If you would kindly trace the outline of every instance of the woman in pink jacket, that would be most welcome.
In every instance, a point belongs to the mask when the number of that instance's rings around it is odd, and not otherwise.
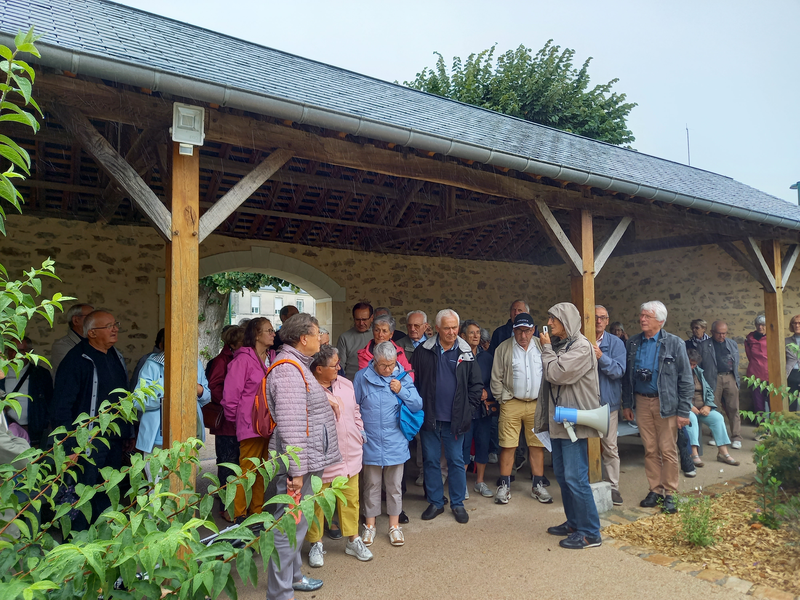
[[[368,366],[373,357],[373,352],[375,345],[387,341],[392,343],[397,353],[397,361],[410,376],[413,382],[414,376],[413,371],[404,350],[392,340],[396,325],[395,319],[388,315],[381,315],[374,318],[372,326],[373,338],[366,346],[357,352],[359,366],[359,370]]]
[[[255,396],[269,366],[268,350],[272,345],[275,335],[271,322],[265,318],[256,318],[249,322],[245,330],[242,347],[235,352],[233,360],[229,363],[224,382],[222,404],[225,418],[235,424],[235,432],[240,446],[239,463],[243,471],[254,470],[254,465],[248,458],[269,459],[268,439],[263,438],[253,429],[252,414]],[[237,488],[234,504],[236,521],[241,521],[250,514],[262,512],[264,501],[264,483],[262,475],[257,475],[252,491],[251,501],[248,507],[242,486]]]
[[[347,503],[338,498],[336,504],[342,535],[349,536],[344,552],[362,561],[370,561],[373,557],[371,551],[366,547],[358,533],[359,519],[359,474],[362,468],[362,463],[364,436],[364,427],[352,384],[347,378],[337,376],[340,365],[337,348],[324,344],[313,358],[310,369],[321,386],[326,390],[329,402],[337,407],[334,411],[337,415],[336,426],[339,450],[342,456],[342,461],[325,469],[322,477],[323,489],[329,487],[334,478],[341,476],[348,478],[347,488],[343,492]],[[323,567],[322,523],[324,515],[321,506],[317,505],[315,511],[316,521],[310,525],[306,538],[311,544],[309,555],[309,567]]]
[[[754,322],[755,330],[749,333],[745,339],[745,349],[748,360],[746,376],[754,376],[764,381],[769,381],[767,354],[766,324],[765,315],[758,315]],[[768,411],[769,393],[758,389],[752,389],[753,412],[763,412]]]

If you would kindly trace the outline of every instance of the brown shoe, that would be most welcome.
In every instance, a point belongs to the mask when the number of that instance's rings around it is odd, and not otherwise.
[[[699,455],[693,455],[692,458],[693,462],[696,467],[704,467],[704,463]]]
[[[721,455],[723,454],[717,454],[717,461],[733,466],[739,466],[740,462],[736,460],[729,454]]]

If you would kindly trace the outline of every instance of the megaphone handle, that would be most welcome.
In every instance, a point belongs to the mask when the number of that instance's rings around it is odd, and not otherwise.
[[[578,439],[574,431],[572,423],[564,419],[563,424],[572,442],[575,443],[579,440]]]

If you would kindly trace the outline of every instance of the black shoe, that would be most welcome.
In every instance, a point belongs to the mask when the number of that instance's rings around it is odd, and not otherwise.
[[[583,549],[602,546],[602,538],[599,536],[594,537],[590,536],[584,536],[578,532],[574,532],[564,539],[559,542],[560,546],[567,549]]]
[[[444,505],[448,505],[449,504],[449,500],[447,496],[443,496],[443,499]]]
[[[458,507],[451,508],[457,522],[463,524],[469,522],[469,516],[467,512],[463,506]]]
[[[544,476],[542,476],[541,479],[542,485],[545,487],[549,487],[550,485],[550,481]]]
[[[562,524],[557,526],[552,526],[547,529],[547,533],[551,535],[564,537],[569,535],[577,530],[570,527],[566,521]]]
[[[496,487],[498,487],[501,485],[503,478],[499,476],[496,482]],[[510,477],[510,482],[514,482],[515,480],[515,475],[512,474]]]
[[[429,505],[422,514],[421,517],[422,520],[431,520],[435,518],[444,512],[444,507],[437,508],[434,504],[429,504]]]
[[[399,514],[398,520],[400,524],[405,524],[409,523],[409,519],[405,512],[401,510],[400,516]]]
[[[662,495],[651,491],[648,494],[645,499],[640,502],[640,507],[654,507],[658,506],[660,502],[663,502],[664,498]]]
[[[675,504],[674,499],[672,495],[665,495],[664,498],[662,510],[663,513],[674,514],[678,512],[677,508]]]

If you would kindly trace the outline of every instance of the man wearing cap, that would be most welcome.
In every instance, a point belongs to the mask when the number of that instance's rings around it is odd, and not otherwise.
[[[491,381],[492,394],[500,405],[499,425],[500,465],[500,481],[495,497],[495,503],[507,504],[511,496],[510,488],[512,467],[521,429],[523,429],[527,443],[533,480],[531,495],[541,503],[552,503],[552,498],[545,488],[544,471],[544,446],[533,432],[535,411],[542,384],[542,368],[541,345],[535,334],[535,324],[530,314],[525,312],[515,315],[513,322],[513,336],[501,343],[495,350]]]

